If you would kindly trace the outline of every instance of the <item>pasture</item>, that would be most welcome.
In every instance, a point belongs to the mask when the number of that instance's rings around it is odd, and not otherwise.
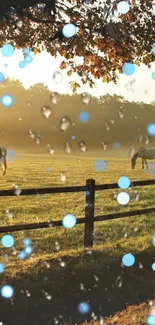
[[[1,299],[2,314],[0,320],[9,324],[12,318],[17,325],[25,319],[35,325],[38,321],[44,324],[79,324],[86,319],[92,319],[92,315],[87,317],[79,314],[76,307],[79,301],[89,300],[92,310],[98,317],[103,315],[107,316],[124,308],[126,304],[137,303],[152,297],[154,279],[151,265],[154,261],[154,249],[152,245],[152,236],[155,232],[154,221],[155,216],[153,214],[117,220],[94,223],[94,247],[90,250],[84,250],[83,245],[83,233],[84,225],[78,225],[68,231],[61,227],[18,232],[12,233],[16,242],[13,248],[5,249],[1,246],[1,260],[5,265],[5,271],[1,276],[1,283],[8,283],[14,286],[15,295],[11,302]],[[1,178],[1,189],[11,189],[14,185],[18,185],[19,189],[28,188],[85,185],[86,179],[92,178],[96,180],[96,184],[112,183],[117,181],[120,176],[127,176],[132,180],[154,179],[155,174],[147,174],[145,170],[141,170],[141,161],[137,161],[136,170],[131,170],[128,157],[119,157],[115,158],[100,156],[95,157],[77,156],[51,156],[47,154],[24,154],[17,152],[15,160],[9,160],[7,174]],[[74,214],[77,218],[84,217],[85,207],[85,193],[68,193],[61,194],[8,197],[0,197],[0,226],[47,221],[60,220],[68,213]],[[109,213],[114,213],[154,206],[155,193],[154,186],[126,189],[130,196],[130,203],[126,206],[119,205],[116,199],[116,195],[122,189],[97,192],[95,196],[95,215],[101,215]],[[18,254],[23,248],[22,240],[26,237],[31,238],[33,251],[32,255],[24,260],[19,259]],[[135,267],[125,269],[121,267],[121,259],[124,254],[129,252],[133,253],[136,259]],[[94,168],[94,161],[100,157],[106,161],[107,167],[103,172],[97,172]],[[130,287],[130,282],[137,292],[131,292]],[[62,177],[61,173],[66,176],[66,180]],[[65,296],[65,305],[62,303]],[[11,312],[6,313],[9,307]],[[42,315],[38,318],[38,312]]]

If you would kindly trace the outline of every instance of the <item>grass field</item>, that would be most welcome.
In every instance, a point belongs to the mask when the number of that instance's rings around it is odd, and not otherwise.
[[[17,325],[22,323],[27,324],[28,320],[32,324],[69,324],[81,324],[85,318],[89,321],[93,318],[92,314],[83,317],[77,310],[77,304],[81,301],[89,300],[93,313],[98,317],[107,316],[124,308],[126,304],[139,303],[148,299],[153,299],[154,293],[154,275],[150,264],[154,262],[154,249],[152,245],[152,236],[155,232],[154,221],[154,214],[111,221],[99,222],[95,223],[94,238],[94,248],[90,251],[83,248],[84,225],[78,225],[71,229],[64,231],[63,227],[13,233],[15,241],[14,248],[6,249],[1,246],[1,260],[5,265],[5,271],[1,276],[1,284],[8,283],[14,287],[15,294],[11,302],[5,299],[0,299],[2,311],[0,320],[9,325],[12,318]],[[17,154],[16,159],[8,162],[8,170],[6,175],[1,178],[1,189],[10,189],[15,183],[20,189],[27,188],[85,185],[86,179],[94,178],[98,184],[117,182],[120,176],[127,176],[132,180],[153,179],[155,175],[151,175],[142,170],[139,161],[135,170],[130,169],[129,158],[116,158],[106,157],[107,168],[102,172],[94,171],[94,161],[100,157],[77,157],[22,154]],[[85,193],[38,195],[34,196],[0,197],[0,226],[7,225],[57,220],[62,220],[66,214],[73,213],[77,218],[84,217],[85,209]],[[127,207],[123,207],[116,202],[116,194],[122,190],[101,191],[96,193],[95,206],[95,215],[100,215],[154,206],[155,193],[154,186],[132,188],[127,191],[131,199]],[[33,254],[25,260],[20,260],[17,255],[23,248],[22,240],[26,237],[30,237],[32,242]],[[121,256],[129,252],[136,256],[136,264],[131,268],[121,268]],[[121,276],[121,286],[116,285],[118,276]],[[61,173],[66,176],[66,181],[62,182]],[[46,168],[52,168],[48,172]],[[131,290],[131,282],[134,289]],[[42,315],[38,318],[38,312]]]

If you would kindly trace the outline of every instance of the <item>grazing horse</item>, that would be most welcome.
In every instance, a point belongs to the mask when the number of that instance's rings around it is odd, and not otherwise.
[[[7,165],[6,161],[7,151],[4,147],[0,146],[0,168],[2,164],[3,168],[3,175],[7,174],[6,173]]]
[[[146,159],[154,159],[155,157],[155,147],[151,148],[140,147],[140,148],[136,150],[132,153],[131,162],[131,168],[134,169],[135,167],[137,158],[141,158],[142,160],[142,169],[144,169],[144,163],[146,166],[148,170],[148,165]]]

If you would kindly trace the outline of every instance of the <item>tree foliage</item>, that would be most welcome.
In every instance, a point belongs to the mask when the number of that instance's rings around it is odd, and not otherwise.
[[[88,83],[92,88],[94,84],[94,79],[101,79],[105,82],[116,82],[118,78],[118,73],[122,72],[122,67],[125,62],[130,62],[138,65],[142,62],[149,67],[153,60],[152,51],[152,46],[154,42],[155,22],[155,18],[153,10],[153,0],[130,0],[130,11],[126,14],[118,15],[117,8],[118,0],[114,2],[110,0],[106,1],[100,1],[90,0],[88,5],[85,0],[46,0],[39,2],[36,0],[24,0],[21,5],[19,0],[1,0],[0,9],[1,18],[0,23],[0,47],[9,42],[17,48],[29,47],[35,53],[40,52],[45,49],[55,58],[58,53],[65,58],[60,67],[62,69],[68,69],[67,74],[70,75],[75,72],[80,76],[83,83]],[[62,37],[61,30],[64,25],[70,22],[75,23],[78,27],[78,32],[71,38]],[[80,86],[77,82],[71,84],[73,92]],[[75,56],[82,56],[82,63],[77,63]]]

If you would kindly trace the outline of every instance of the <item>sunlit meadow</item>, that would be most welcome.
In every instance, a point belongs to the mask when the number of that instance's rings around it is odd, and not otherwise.
[[[87,179],[92,178],[96,180],[96,184],[116,183],[120,176],[128,176],[131,181],[135,180],[150,179],[154,179],[154,174],[148,174],[145,170],[141,170],[140,160],[135,170],[130,170],[130,162],[129,158],[105,158],[107,166],[102,172],[94,170],[94,163],[98,157],[66,156],[55,157],[47,154],[41,155],[23,154],[17,153],[15,159],[8,161],[8,168],[6,176],[1,178],[1,189],[10,189],[16,186],[20,189],[29,188],[52,187],[81,185],[85,185]],[[77,193],[55,194],[7,197],[1,197],[0,202],[1,218],[0,222],[1,226],[58,220],[62,220],[64,216],[71,213],[77,218],[85,217],[85,192]],[[16,256],[23,248],[22,242],[25,237],[31,238],[33,250],[31,257],[25,261],[22,261],[23,267],[33,260],[44,260],[50,255],[56,254],[60,251],[73,250],[77,251],[83,248],[84,234],[84,225],[75,225],[72,229],[67,229],[63,227],[58,227],[18,232],[12,233],[15,240],[14,249],[7,250],[8,256],[8,262],[16,266],[12,269],[6,268],[6,273],[20,272],[18,261],[21,263],[20,259]],[[113,251],[117,244],[125,246],[128,249],[132,248],[135,253],[139,248],[143,249],[151,245],[151,236],[154,232],[154,214],[140,216],[94,223],[94,248],[98,245],[104,250],[108,244]],[[104,214],[139,209],[153,206],[154,186],[131,188],[124,190],[119,189],[113,190],[97,191],[95,195],[95,215],[99,216]],[[128,205],[124,206],[118,203],[116,197],[121,191],[127,192],[130,196],[130,200]],[[6,249],[1,247],[1,252],[3,248],[5,253]]]

